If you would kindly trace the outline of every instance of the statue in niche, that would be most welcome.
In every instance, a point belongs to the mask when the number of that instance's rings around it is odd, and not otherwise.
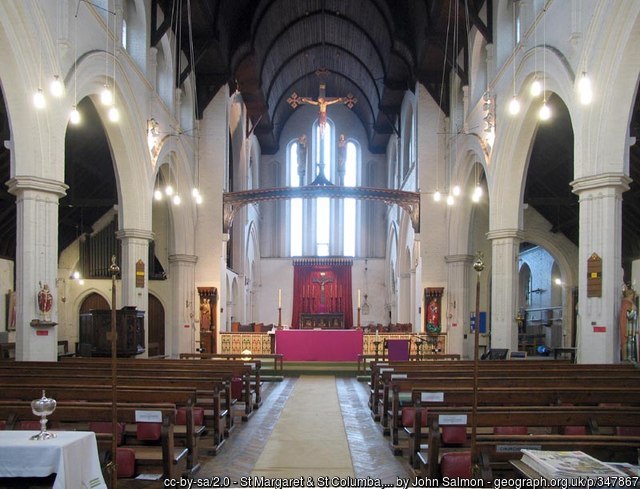
[[[626,361],[637,361],[637,339],[638,329],[637,322],[638,312],[636,292],[632,287],[625,284],[623,287],[623,296],[620,308],[619,325],[621,352],[621,360]]]
[[[206,298],[201,301],[200,306],[200,330],[210,330],[211,328],[210,299]]]
[[[50,291],[48,284],[45,283],[44,286],[40,281],[40,289],[37,295],[38,307],[41,314],[47,322],[50,320],[50,312],[52,307],[53,301],[53,297]]]

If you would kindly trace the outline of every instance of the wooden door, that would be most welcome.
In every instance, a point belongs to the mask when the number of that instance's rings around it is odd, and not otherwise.
[[[87,327],[85,322],[82,318],[93,310],[110,310],[111,307],[105,298],[101,295],[95,292],[88,295],[83,301],[80,307],[78,322],[78,341],[75,345],[75,353],[82,356],[91,356],[91,342],[87,343],[83,343],[83,339],[87,334],[85,328]]]
[[[85,298],[80,307],[80,314],[89,312],[92,310],[110,310],[111,308],[109,304],[105,298],[101,295],[97,293],[91,293]]]
[[[159,299],[152,294],[149,294],[148,299],[148,326],[149,330],[148,349],[148,353],[149,357],[156,356],[160,356],[165,354],[165,314],[163,306]]]

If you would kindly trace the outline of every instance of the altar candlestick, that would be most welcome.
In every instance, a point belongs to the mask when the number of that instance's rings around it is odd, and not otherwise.
[[[358,289],[357,300],[357,305],[359,309],[361,306],[361,291],[362,290]]]
[[[281,289],[278,289],[278,307],[281,308],[282,298],[282,296]]]

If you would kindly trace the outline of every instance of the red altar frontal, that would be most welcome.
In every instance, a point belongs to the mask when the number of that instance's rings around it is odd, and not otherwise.
[[[357,361],[357,356],[362,353],[363,335],[363,330],[279,330],[275,332],[276,338],[276,353],[283,354],[285,361]]]

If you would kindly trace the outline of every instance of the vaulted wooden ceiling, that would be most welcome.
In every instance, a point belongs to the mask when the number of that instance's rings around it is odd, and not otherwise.
[[[491,42],[491,27],[480,19],[481,8],[487,8],[491,19],[492,0],[178,0],[153,0],[154,23],[152,41],[157,40],[170,28],[179,33],[181,47],[194,62],[185,67],[180,76],[182,80],[195,68],[200,114],[223,85],[229,84],[231,92],[239,89],[264,154],[278,151],[279,135],[294,110],[287,101],[294,94],[317,99],[320,81],[325,83],[327,97],[340,97],[352,94],[358,100],[353,109],[366,131],[370,151],[384,153],[389,136],[397,130],[397,118],[405,91],[414,89],[417,81],[424,86],[448,113],[449,78],[442,75],[453,67],[467,83],[467,33],[474,26]],[[192,44],[187,21],[192,18]],[[159,22],[158,8],[164,13],[165,21]],[[170,21],[181,17],[176,13],[181,11],[182,25]],[[465,51],[461,59],[455,55]]]
[[[265,153],[277,151],[280,132],[293,111],[287,100],[293,93],[317,99],[319,82],[326,81],[328,96],[343,96],[351,93],[359,99],[353,109],[366,130],[370,150],[384,152],[389,135],[397,130],[396,121],[404,91],[421,83],[448,114],[448,73],[454,68],[466,84],[468,76],[465,50],[467,25],[477,28],[490,41],[493,27],[479,20],[478,11],[492,9],[492,0],[328,0],[190,0],[193,25],[193,65],[183,66],[175,82],[180,86],[195,66],[199,114],[226,83],[232,91],[238,89],[247,105],[249,117]],[[117,201],[111,157],[101,123],[96,113],[87,107],[84,128],[67,133],[65,179],[72,187],[60,207],[59,245],[61,251]],[[573,133],[566,109],[552,97],[556,118],[540,128],[531,152],[524,201],[538,210],[552,225],[552,231],[563,233],[578,245],[578,204],[569,184],[573,176]],[[623,264],[627,278],[631,260],[640,256],[640,184],[640,142],[630,149],[630,175],[634,180],[629,191],[623,194]],[[190,59],[187,0],[152,0],[152,22],[151,45],[155,45],[166,32],[177,27],[170,19],[178,18],[174,6],[182,11],[181,47]],[[3,184],[0,188],[0,256],[15,258],[16,234],[15,199]],[[10,177],[10,153],[4,146],[0,146],[0,180],[5,183]],[[4,98],[0,96],[0,142],[11,138]],[[640,99],[638,95],[629,133],[640,141]],[[460,64],[453,62],[453,33],[456,28],[461,57]],[[96,182],[101,182],[100,192],[87,194],[82,189],[98,188]],[[316,72],[323,67],[327,72],[320,77]]]

